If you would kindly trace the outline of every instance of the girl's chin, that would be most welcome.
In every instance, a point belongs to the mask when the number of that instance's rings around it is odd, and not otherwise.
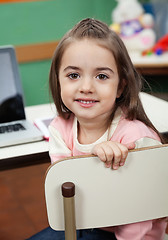
[[[99,115],[90,114],[82,113],[84,114],[79,114],[75,115],[78,120],[81,121],[83,120],[88,121],[99,122],[97,121],[103,122],[107,121],[108,116],[107,118],[107,116]]]

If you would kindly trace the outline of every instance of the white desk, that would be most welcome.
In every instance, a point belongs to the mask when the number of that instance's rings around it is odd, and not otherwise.
[[[162,133],[164,132],[168,132],[168,102],[156,97],[150,95],[145,93],[141,93],[140,96],[144,109],[147,115],[153,124],[158,130],[158,131]]]
[[[158,67],[162,66],[163,67],[167,67],[168,69],[168,52],[164,53],[160,55],[153,54],[144,56],[140,55],[142,54],[138,52],[129,52],[130,57],[133,63],[136,67],[140,66],[145,67],[151,66],[154,67]]]
[[[31,143],[20,145],[3,148],[0,149],[0,170],[28,165],[49,161],[48,150],[48,142],[44,141],[39,142]],[[160,132],[168,132],[168,102],[165,101],[144,93],[142,92],[140,96],[144,107],[147,114],[153,123]],[[33,122],[34,119],[42,117],[52,117],[56,114],[55,108],[53,104],[44,104],[36,106],[26,107],[26,114],[28,119]]]
[[[168,75],[168,52],[161,54],[163,55],[158,55],[154,54],[150,55],[142,56],[141,53],[137,52],[129,52],[130,57],[134,65],[139,72],[144,75]]]

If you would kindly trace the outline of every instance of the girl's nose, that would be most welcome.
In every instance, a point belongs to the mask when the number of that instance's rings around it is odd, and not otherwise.
[[[85,93],[92,93],[93,91],[93,84],[92,79],[88,78],[83,78],[81,81],[80,88],[80,92]]]

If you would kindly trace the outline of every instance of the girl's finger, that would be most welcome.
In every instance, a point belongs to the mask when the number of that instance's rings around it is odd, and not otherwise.
[[[115,144],[113,148],[114,154],[112,166],[113,169],[116,170],[119,168],[122,157],[122,152],[120,148],[119,148],[117,144],[116,145]]]
[[[106,162],[107,161],[106,156],[104,149],[100,146],[97,145],[93,150],[92,152],[93,154],[98,156],[99,157],[101,161]]]
[[[105,153],[106,157],[106,162],[109,164],[111,164],[113,160],[114,154],[113,148],[107,143],[108,144],[104,144],[103,149]]]

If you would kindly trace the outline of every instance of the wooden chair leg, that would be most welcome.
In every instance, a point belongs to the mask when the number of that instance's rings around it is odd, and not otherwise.
[[[66,183],[62,184],[62,191],[64,206],[64,213],[65,231],[65,240],[75,240],[77,239],[76,234],[76,228],[75,211],[75,202],[74,198],[75,194],[75,187],[74,183],[70,182],[64,182]]]

